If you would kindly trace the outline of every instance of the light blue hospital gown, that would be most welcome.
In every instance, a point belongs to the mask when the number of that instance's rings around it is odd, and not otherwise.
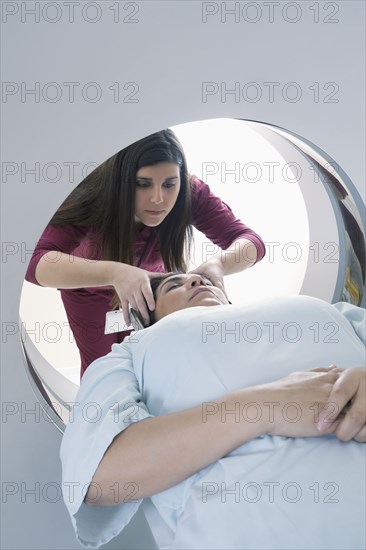
[[[133,422],[149,417],[183,410],[218,398],[234,390],[277,380],[291,372],[335,364],[341,367],[365,366],[365,310],[345,303],[332,305],[305,295],[270,299],[246,306],[195,307],[173,313],[151,327],[132,335],[122,343],[113,345],[111,353],[93,363],[86,371],[76,401],[73,420],[67,426],[61,448],[64,487],[73,487],[73,493],[64,490],[64,498],[79,542],[85,547],[98,547],[117,535],[129,523],[142,501],[130,502],[108,507],[86,505],[83,501],[88,485],[103,455],[115,436]],[[143,501],[144,511],[159,548],[180,549],[358,549],[365,548],[365,445],[353,441],[345,443],[332,436],[296,439],[265,435],[249,442],[175,486]],[[97,403],[94,422],[84,413],[89,403]],[[261,413],[254,408],[245,412],[247,421]],[[287,417],[295,418],[296,408],[286,410]]]

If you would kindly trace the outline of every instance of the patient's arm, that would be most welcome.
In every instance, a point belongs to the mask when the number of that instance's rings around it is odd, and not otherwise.
[[[366,369],[364,367],[360,368],[340,369],[342,371],[339,378],[334,385],[324,412],[319,415],[318,429],[323,433],[328,433],[333,430],[333,421],[338,419],[338,425],[335,431],[335,435],[342,441],[348,441],[352,438],[359,442],[366,442]],[[337,413],[343,409],[344,413],[342,417]],[[328,414],[335,410],[335,414]]]
[[[210,404],[204,404],[181,412],[145,419],[130,425],[114,439],[101,460],[92,480],[102,492],[102,497],[95,501],[95,491],[91,484],[85,499],[88,504],[111,505],[127,501],[131,493],[131,483],[136,490],[133,494],[134,499],[145,498],[173,486],[247,442],[263,434],[282,435],[292,437],[320,436],[315,424],[314,403],[325,405],[333,385],[340,375],[333,369],[323,372],[307,372],[294,373],[276,382],[239,390]],[[283,413],[284,406],[291,402],[296,402],[301,411],[301,418],[296,422],[285,420]],[[245,420],[246,416],[242,414],[248,403],[255,403],[262,411],[261,419],[257,422]],[[118,483],[119,493],[116,499],[116,483]],[[239,411],[239,417],[232,411]]]

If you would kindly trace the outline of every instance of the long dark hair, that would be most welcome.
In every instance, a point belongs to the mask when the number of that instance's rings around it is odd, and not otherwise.
[[[160,251],[166,270],[187,272],[186,259],[189,255],[192,238],[191,213],[191,182],[183,149],[175,134],[169,129],[165,129],[140,140],[120,151],[99,166],[81,182],[60,207],[50,221],[51,224],[69,224],[79,226],[90,226],[93,230],[101,259],[115,261],[133,265],[135,246],[135,235],[136,227],[134,218],[136,174],[139,169],[146,166],[152,166],[162,162],[171,162],[179,165],[180,175],[180,190],[174,207],[160,225],[155,228],[158,238]]]

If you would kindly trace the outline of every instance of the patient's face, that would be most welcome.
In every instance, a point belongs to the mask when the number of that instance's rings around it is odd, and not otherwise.
[[[198,306],[212,306],[225,305],[229,303],[223,292],[217,287],[213,286],[210,280],[203,275],[195,274],[179,274],[166,277],[157,289],[156,294],[155,321],[158,321],[169,314],[182,309]]]

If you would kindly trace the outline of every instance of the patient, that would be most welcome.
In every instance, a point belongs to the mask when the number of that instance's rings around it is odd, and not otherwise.
[[[160,548],[363,548],[365,543],[362,526],[365,512],[364,483],[364,446],[351,439],[365,441],[365,370],[359,366],[364,365],[364,310],[348,304],[331,305],[312,297],[294,296],[263,301],[245,307],[228,305],[224,294],[198,274],[165,276],[156,289],[155,324],[132,335],[121,344],[114,345],[110,354],[94,362],[85,373],[78,395],[73,422],[67,426],[61,448],[64,482],[74,485],[73,499],[64,490],[64,496],[79,542],[85,546],[96,546],[106,543],[125,527],[141,504]],[[85,413],[91,403],[96,409],[95,419]],[[320,431],[317,422],[325,415],[324,430]],[[348,411],[344,408],[351,400],[352,404]]]

